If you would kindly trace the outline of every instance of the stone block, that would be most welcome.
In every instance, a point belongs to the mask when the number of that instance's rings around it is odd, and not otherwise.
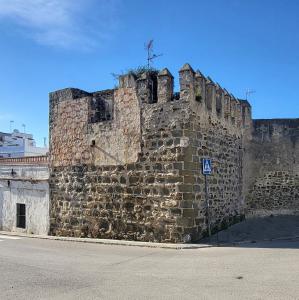
[[[193,185],[187,184],[179,184],[176,186],[176,190],[179,192],[186,193],[192,193],[193,191]]]

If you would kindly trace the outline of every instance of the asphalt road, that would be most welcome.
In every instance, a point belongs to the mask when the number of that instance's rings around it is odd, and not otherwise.
[[[147,248],[92,244],[0,236],[0,299],[98,299],[277,299],[299,299],[299,241],[287,241],[247,244],[237,247],[209,248],[190,250],[151,249]]]

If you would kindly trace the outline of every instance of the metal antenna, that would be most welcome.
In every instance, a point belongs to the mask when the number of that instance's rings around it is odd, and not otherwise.
[[[26,125],[24,124],[22,124],[23,129],[23,133],[26,133]]]
[[[12,128],[14,121],[12,119],[10,122],[10,132],[12,132]]]
[[[248,97],[252,94],[257,92],[255,90],[247,89],[245,94],[245,96],[246,94],[245,99],[248,100]]]
[[[153,41],[155,40],[151,39],[148,43],[145,44],[145,49],[147,52],[147,68],[150,69],[151,64],[153,60],[163,55],[164,54],[154,54],[153,51]]]

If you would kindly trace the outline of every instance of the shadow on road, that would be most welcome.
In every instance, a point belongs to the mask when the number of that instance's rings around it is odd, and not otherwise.
[[[251,248],[286,248],[299,249],[299,215],[283,215],[281,216],[257,217],[248,219],[240,223],[236,224],[225,230],[219,232],[211,236],[211,238],[205,238],[198,243],[203,244],[209,244],[223,246],[231,246]]]

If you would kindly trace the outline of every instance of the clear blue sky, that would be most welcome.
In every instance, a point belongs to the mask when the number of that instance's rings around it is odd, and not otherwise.
[[[299,0],[186,0],[182,1],[130,0],[0,0],[0,131],[9,131],[9,120],[14,120],[16,128],[22,129],[21,125],[25,123],[27,132],[32,132],[40,145],[44,136],[48,136],[48,92],[67,87],[76,87],[89,91],[112,88],[115,83],[111,73],[121,73],[130,68],[145,64],[146,55],[143,44],[150,39],[154,39],[155,53],[163,53],[162,57],[156,60],[155,67],[160,68],[167,66],[177,80],[179,68],[186,62],[210,76],[237,97],[244,98],[246,89],[250,88],[257,92],[250,97],[254,118],[299,118],[299,98],[298,94],[299,80]]]

